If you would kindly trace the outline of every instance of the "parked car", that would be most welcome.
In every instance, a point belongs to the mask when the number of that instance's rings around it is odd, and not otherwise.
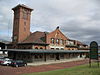
[[[27,66],[27,63],[25,61],[19,60],[13,60],[10,65],[15,67],[26,66]]]
[[[2,59],[0,59],[0,64],[3,65],[7,65],[7,66],[11,64],[12,59],[6,58]]]
[[[0,64],[3,62],[4,58],[0,58]]]

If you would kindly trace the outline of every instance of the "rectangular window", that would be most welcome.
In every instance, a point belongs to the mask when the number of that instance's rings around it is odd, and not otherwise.
[[[59,44],[59,39],[56,39],[56,43]]]
[[[62,40],[61,38],[60,43],[62,46]]]
[[[62,44],[64,45],[64,40],[62,40]]]
[[[74,45],[74,42],[72,41],[70,41],[70,45]]]
[[[23,19],[28,19],[28,14],[26,9],[23,9]]]
[[[65,41],[65,46],[66,44],[66,39]]]
[[[54,44],[54,40],[56,39],[52,38],[51,39],[51,43]]]
[[[24,31],[26,31],[26,21],[24,21]]]
[[[69,45],[70,45],[70,41],[66,41],[66,44]]]
[[[64,40],[62,38],[60,41],[61,46],[62,45],[64,45]]]

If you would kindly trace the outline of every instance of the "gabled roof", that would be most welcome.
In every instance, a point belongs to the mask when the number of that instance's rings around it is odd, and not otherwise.
[[[79,45],[83,45],[87,46],[87,45],[79,41],[77,41],[78,46]]]
[[[48,34],[51,34],[57,31],[61,34],[67,39],[70,39],[67,37],[60,31],[59,26],[56,28],[57,29],[53,31]]]
[[[41,43],[45,44],[46,42],[46,33],[45,32],[35,31],[37,32],[32,33],[29,37],[22,42],[23,43]]]

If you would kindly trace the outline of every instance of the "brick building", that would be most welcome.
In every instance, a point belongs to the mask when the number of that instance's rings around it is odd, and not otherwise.
[[[9,48],[25,49],[55,49],[60,50],[58,49],[65,50],[72,50],[83,49],[87,49],[88,47],[88,46],[78,41],[74,40],[72,40],[67,37],[61,32],[59,27],[58,27],[53,31],[49,33],[50,32],[43,32],[37,31],[33,33],[30,32],[30,23],[31,13],[33,9],[30,8],[24,5],[18,5],[12,9],[14,12],[14,17],[13,28],[13,32],[12,43],[11,45],[10,43],[11,47],[9,45],[8,49]]]
[[[8,49],[19,49],[24,49],[25,51],[26,52],[21,51],[23,52],[20,52],[21,50],[20,51],[16,53],[17,52],[11,52],[12,50],[9,52],[8,53],[9,56],[14,58],[14,59],[19,57],[20,60],[22,58],[20,57],[24,57],[26,56],[30,58],[30,56],[32,60],[32,57],[33,59],[32,54],[27,54],[26,51],[27,52],[26,50],[28,49],[29,53],[31,49],[33,53],[35,53],[36,57],[35,55],[34,58],[37,58],[38,54],[41,60],[42,57],[44,61],[45,60],[46,60],[46,54],[44,53],[49,53],[47,56],[48,57],[49,54],[49,59],[50,58],[59,59],[59,56],[65,57],[69,56],[70,58],[71,53],[67,54],[68,50],[78,52],[76,55],[72,52],[73,53],[72,55],[76,56],[81,53],[80,52],[80,51],[76,51],[79,50],[88,50],[88,46],[87,45],[80,42],[81,41],[73,40],[65,36],[61,31],[59,27],[59,25],[54,31],[50,32],[44,32],[38,31],[31,33],[30,30],[30,24],[31,12],[34,10],[30,8],[25,5],[22,4],[21,6],[20,4],[18,5],[12,9],[14,12],[13,32],[12,43],[8,44]],[[40,52],[39,52],[33,50],[38,50],[36,49],[40,49]],[[61,51],[60,50],[66,51],[65,53]],[[43,50],[46,50],[50,52],[46,52]],[[65,54],[62,54],[60,53],[64,53]],[[24,56],[21,56],[19,55],[23,55]],[[58,51],[56,52],[55,51],[55,50]],[[54,52],[52,52],[50,51],[54,51]],[[39,54],[36,53],[41,53]],[[58,53],[56,54],[54,53]]]

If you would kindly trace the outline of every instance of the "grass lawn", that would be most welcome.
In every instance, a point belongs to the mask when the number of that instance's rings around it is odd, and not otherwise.
[[[97,63],[93,63],[92,66],[92,68],[89,68],[89,65],[83,65],[75,67],[63,69],[51,71],[45,72],[40,72],[28,74],[22,74],[25,75],[100,75],[100,68],[97,67]]]

